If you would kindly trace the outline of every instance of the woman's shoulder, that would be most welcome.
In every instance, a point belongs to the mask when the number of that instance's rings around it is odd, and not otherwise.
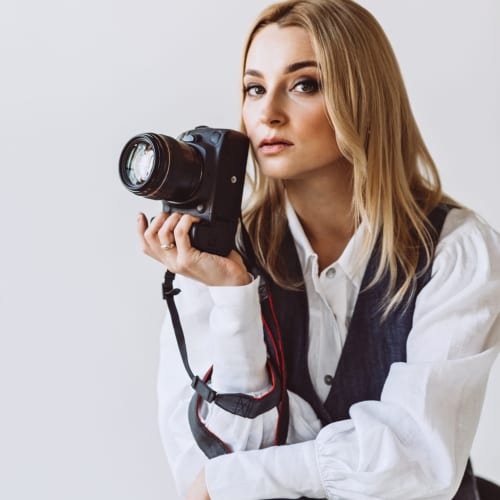
[[[467,258],[475,259],[477,263],[492,265],[500,270],[500,234],[479,215],[472,210],[465,208],[453,208],[449,212],[445,220],[436,249],[436,259],[445,258],[450,259],[451,258],[462,261]]]

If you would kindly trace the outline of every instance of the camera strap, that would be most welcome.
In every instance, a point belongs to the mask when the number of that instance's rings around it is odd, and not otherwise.
[[[195,392],[189,406],[189,422],[194,437],[198,445],[209,458],[231,452],[230,447],[209,430],[204,423],[200,415],[200,409],[203,399],[208,403],[212,403],[233,414],[246,418],[254,418],[278,406],[279,416],[275,440],[275,444],[283,444],[286,440],[288,425],[288,399],[284,382],[284,373],[283,350],[281,346],[281,335],[272,304],[271,298],[263,281],[259,287],[264,331],[264,337],[268,351],[267,369],[270,377],[271,387],[267,392],[259,397],[255,397],[242,393],[219,393],[210,387],[209,383],[213,368],[212,366],[203,378],[194,374],[189,364],[185,338],[174,297],[182,291],[173,287],[175,274],[167,270],[162,287],[162,295],[168,306],[177,343],[184,366],[191,381],[191,385]]]

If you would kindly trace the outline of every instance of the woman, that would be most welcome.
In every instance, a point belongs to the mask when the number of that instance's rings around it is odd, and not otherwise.
[[[500,236],[468,210],[462,208],[442,194],[438,174],[415,123],[395,57],[380,26],[368,12],[350,0],[294,0],[268,7],[257,20],[248,38],[244,59],[242,120],[257,167],[253,194],[244,216],[258,266],[275,292],[305,289],[307,311],[298,317],[294,306],[276,312],[282,327],[289,415],[286,446],[274,446],[279,406],[251,419],[234,415],[210,403],[203,404],[200,417],[209,430],[226,443],[232,452],[208,461],[192,436],[186,416],[192,393],[175,346],[169,317],[163,331],[159,381],[160,423],[164,444],[179,490],[192,499],[336,498],[439,499],[476,497],[473,476],[467,462],[478,421],[489,370],[497,354],[499,342]],[[137,227],[146,253],[180,276],[176,284],[183,290],[177,301],[195,373],[203,373],[213,364],[212,387],[219,392],[244,392],[259,398],[270,386],[258,291],[261,278],[251,276],[236,250],[226,258],[202,253],[190,246],[188,232],[195,219],[185,214],[159,215],[149,226],[141,213]],[[293,326],[304,319],[305,328]],[[287,333],[287,316],[293,321]]]

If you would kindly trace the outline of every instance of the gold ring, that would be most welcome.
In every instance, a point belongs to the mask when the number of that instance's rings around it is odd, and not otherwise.
[[[175,248],[176,245],[175,242],[171,242],[173,243],[161,244],[160,247],[162,249],[168,251],[174,248]]]

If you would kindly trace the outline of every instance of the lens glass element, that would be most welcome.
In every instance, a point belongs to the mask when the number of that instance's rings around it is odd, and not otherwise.
[[[126,168],[126,174],[130,182],[134,185],[142,184],[150,178],[155,162],[155,154],[152,146],[145,142],[137,142],[132,148],[129,155]]]

